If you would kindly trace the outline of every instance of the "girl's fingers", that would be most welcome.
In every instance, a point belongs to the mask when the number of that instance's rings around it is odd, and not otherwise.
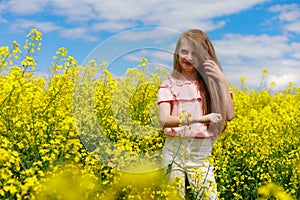
[[[205,72],[207,75],[215,80],[221,80],[220,74],[218,70],[218,66],[216,65],[215,65],[214,61],[206,61],[204,64],[204,68]]]
[[[209,73],[206,73],[208,77],[213,79],[214,80],[219,81],[217,80],[221,80],[220,76],[219,76],[214,73],[213,73],[207,72]]]
[[[203,64],[205,67],[205,65],[214,67],[218,67],[218,65],[212,60],[206,60],[206,62],[205,60]]]

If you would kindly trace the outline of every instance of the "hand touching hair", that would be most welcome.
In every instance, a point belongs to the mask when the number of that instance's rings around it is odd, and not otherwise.
[[[174,70],[181,73],[181,68],[179,62],[179,52],[180,46],[183,40],[186,39],[192,43],[195,48],[200,61],[200,66],[196,66],[198,71],[199,81],[200,86],[199,87],[201,95],[203,99],[203,115],[206,115],[210,113],[216,113],[221,114],[222,118],[219,122],[215,123],[210,123],[208,126],[208,130],[214,133],[216,137],[225,130],[227,117],[226,112],[226,103],[228,96],[226,93],[228,92],[225,87],[224,82],[224,77],[220,63],[219,63],[213,46],[209,38],[206,33],[200,30],[195,29],[191,29],[181,34],[176,47],[174,55]]]

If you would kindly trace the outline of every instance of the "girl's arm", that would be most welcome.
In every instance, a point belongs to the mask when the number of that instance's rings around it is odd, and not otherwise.
[[[195,119],[190,118],[187,120],[180,120],[180,117],[178,116],[172,116],[171,113],[171,103],[169,102],[161,102],[159,105],[159,119],[161,126],[166,127],[177,127],[190,124],[197,123],[203,123],[207,124],[211,123],[215,123],[219,122],[222,118],[221,114],[215,113],[211,113],[207,115],[205,115],[199,118],[193,118]]]
[[[159,105],[159,120],[162,127],[179,127],[180,125],[180,120],[178,116],[172,116],[171,113],[171,103],[169,102],[161,102]]]

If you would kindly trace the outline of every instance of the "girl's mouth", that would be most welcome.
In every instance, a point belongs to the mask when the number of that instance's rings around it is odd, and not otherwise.
[[[185,64],[189,66],[193,66],[193,64],[187,61],[184,61]]]

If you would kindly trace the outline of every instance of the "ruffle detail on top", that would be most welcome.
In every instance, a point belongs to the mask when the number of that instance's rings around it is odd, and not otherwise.
[[[199,93],[198,86],[198,81],[178,81],[166,80],[168,81],[164,81],[159,87],[158,96],[157,104],[158,103],[166,101],[171,101],[190,100],[196,100],[196,99],[200,100],[201,98],[200,91]]]
[[[198,81],[187,81],[175,80],[171,77],[163,82],[159,87],[157,103],[158,104],[162,102],[171,102],[171,116],[177,116],[184,111],[184,112],[191,113],[191,118],[198,118],[202,116],[202,99],[200,94]],[[206,125],[199,123],[195,123],[187,126],[172,127],[168,127],[164,128],[164,133],[169,136],[179,136],[203,139],[204,138],[212,138],[213,134],[208,131]]]

